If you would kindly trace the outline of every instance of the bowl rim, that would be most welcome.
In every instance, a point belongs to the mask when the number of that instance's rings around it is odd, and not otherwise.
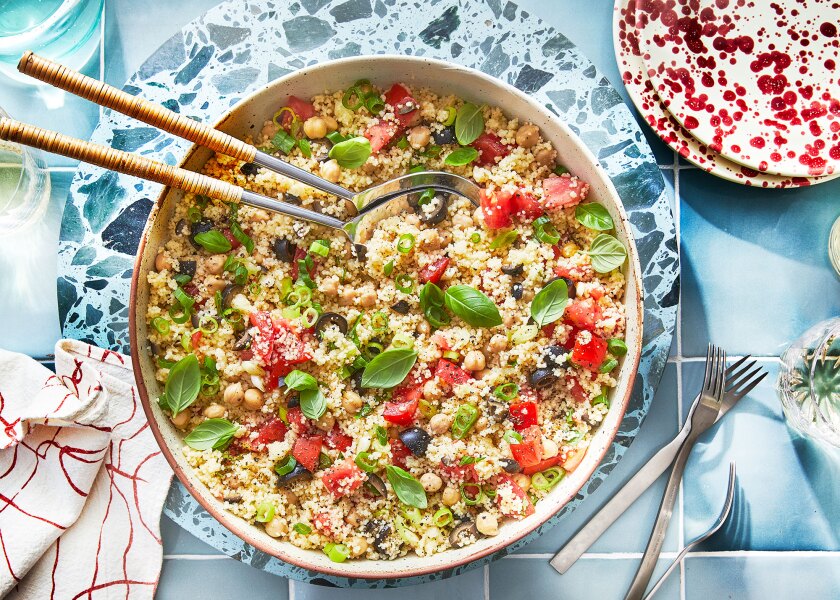
[[[426,575],[454,569],[486,559],[523,539],[548,522],[573,499],[591,478],[613,445],[632,395],[642,353],[644,324],[643,275],[631,225],[622,201],[609,175],[604,172],[603,181],[614,198],[618,200],[615,204],[628,244],[628,267],[626,272],[635,279],[635,298],[627,298],[629,285],[625,283],[625,309],[634,308],[639,329],[636,342],[627,354],[632,360],[632,368],[621,403],[621,409],[606,443],[585,474],[580,487],[570,491],[558,503],[557,508],[513,535],[495,538],[500,541],[474,553],[452,561],[436,564],[431,559],[428,567],[414,567],[409,570],[386,570],[349,572],[307,562],[285,552],[278,552],[251,531],[255,527],[222,508],[205,501],[206,489],[200,490],[183,471],[159,428],[139,360],[131,360],[140,400],[153,435],[162,453],[180,482],[211,516],[240,539],[262,552],[297,567],[334,577],[368,580],[402,579]],[[242,98],[224,112],[213,124],[214,129],[220,127],[238,110],[266,91],[320,70],[352,65],[394,61],[425,63],[437,68],[462,70],[519,97],[533,110],[550,121],[576,142],[576,149],[597,169],[604,170],[597,158],[576,133],[558,116],[514,86],[474,68],[428,57],[392,54],[356,56],[324,61],[300,69],[268,82]],[[136,252],[131,281],[129,304],[129,340],[132,351],[139,352],[137,317],[137,301],[142,261],[151,230],[166,199],[173,188],[166,185],[157,197],[144,227]],[[193,143],[176,165],[181,167],[203,146]],[[374,562],[378,565],[387,565],[395,561],[365,559],[352,562],[357,565]],[[234,527],[235,520],[242,520],[248,527]]]

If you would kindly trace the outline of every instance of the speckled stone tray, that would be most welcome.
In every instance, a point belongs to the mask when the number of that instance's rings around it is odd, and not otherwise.
[[[412,0],[308,0],[251,3],[234,0],[217,6],[164,44],[123,87],[176,111],[211,123],[238,100],[288,72],[329,59],[366,54],[391,53],[434,57],[470,66],[509,82],[539,100],[571,126],[595,154],[615,184],[632,222],[644,275],[645,301],[645,343],[633,397],[614,444],[590,481],[570,503],[534,533],[493,557],[425,577],[371,582],[330,577],[288,565],[245,544],[216,521],[176,481],[165,504],[165,513],[194,535],[231,556],[265,571],[314,583],[350,587],[389,587],[445,578],[482,565],[524,545],[560,521],[605,479],[636,435],[664,368],[675,325],[679,286],[679,264],[675,228],[662,176],[643,136],[617,92],[567,38],[510,2],[499,0],[443,0],[420,3]],[[58,293],[63,335],[128,353],[128,300],[133,257],[147,216],[161,186],[82,165],[71,186],[60,235]],[[190,144],[108,111],[91,139],[175,165]]]

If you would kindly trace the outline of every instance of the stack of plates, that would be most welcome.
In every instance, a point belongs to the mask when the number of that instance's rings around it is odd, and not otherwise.
[[[721,178],[747,185],[777,188],[818,184],[840,175],[840,2],[833,0],[616,0],[614,19],[614,43],[620,74],[633,102],[657,135],[684,159]]]

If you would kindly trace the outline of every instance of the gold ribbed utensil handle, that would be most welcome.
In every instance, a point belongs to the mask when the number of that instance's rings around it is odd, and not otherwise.
[[[228,202],[237,202],[241,200],[243,189],[234,185],[197,173],[151,160],[147,158],[93,143],[84,141],[0,116],[0,139],[36,148],[75,159],[121,173],[134,176],[197,194]]]
[[[105,83],[86,76],[70,68],[27,51],[19,61],[18,70],[22,73],[100,105],[122,113],[173,134],[226,155],[248,162],[253,161],[257,151],[255,147],[216,129],[141,98],[117,89]]]

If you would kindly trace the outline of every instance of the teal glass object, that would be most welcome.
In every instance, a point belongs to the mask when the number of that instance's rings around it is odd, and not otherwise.
[[[29,50],[78,70],[90,59],[98,45],[100,37],[100,24],[104,0],[0,0],[0,71],[14,80],[31,83],[33,80],[17,72],[16,66],[23,53]]]
[[[840,316],[817,324],[792,343],[781,357],[781,366],[777,388],[788,424],[803,435],[840,448]]]

